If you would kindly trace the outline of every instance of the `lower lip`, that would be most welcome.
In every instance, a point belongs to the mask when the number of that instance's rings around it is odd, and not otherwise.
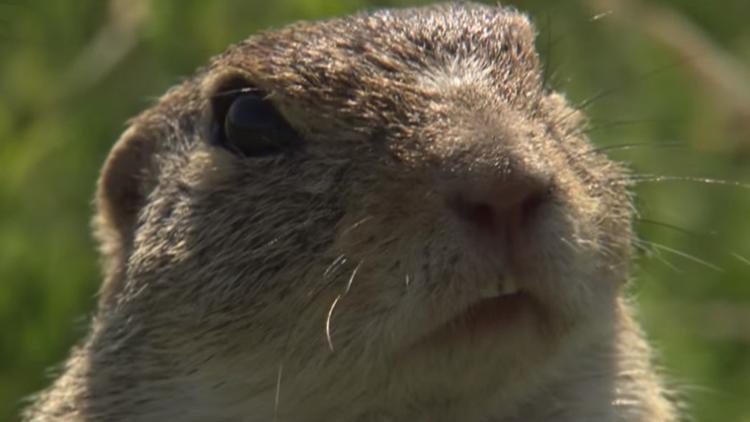
[[[513,294],[500,296],[492,298],[483,299],[471,305],[455,317],[446,322],[424,339],[424,343],[435,344],[453,343],[457,341],[461,342],[467,339],[477,339],[492,335],[518,321],[525,312],[534,306],[532,298],[526,293],[520,292]]]
[[[530,299],[527,294],[521,292],[513,294],[484,299],[476,303],[471,305],[463,312],[449,323],[452,326],[460,327],[468,331],[473,334],[482,332],[488,329],[493,329],[514,321],[530,303]]]

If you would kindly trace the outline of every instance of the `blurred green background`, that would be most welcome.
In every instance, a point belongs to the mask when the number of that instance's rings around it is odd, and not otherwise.
[[[362,9],[420,3],[404,1],[258,0],[112,0],[13,0],[0,4],[0,420],[14,421],[24,397],[48,384],[49,369],[62,361],[75,341],[83,335],[94,305],[99,276],[95,247],[88,231],[92,196],[99,166],[128,118],[151,104],[153,99],[225,47],[259,30],[297,20],[336,16]],[[709,2],[702,0],[675,0],[670,2],[517,0],[515,6],[530,13],[539,29],[538,47],[546,61],[551,85],[565,92],[591,115],[591,138],[641,173],[750,181],[750,1]],[[672,385],[681,391],[692,421],[750,421],[750,189],[685,181],[667,181],[636,186],[641,253],[632,289],[642,304],[641,317]],[[623,149],[615,146],[633,143],[646,144]]]

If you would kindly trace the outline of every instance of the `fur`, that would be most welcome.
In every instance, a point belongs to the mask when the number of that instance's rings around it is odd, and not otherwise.
[[[633,238],[625,169],[596,152],[582,133],[586,120],[559,95],[544,88],[534,42],[535,30],[528,18],[510,8],[449,4],[416,9],[386,10],[328,21],[297,24],[254,36],[231,48],[136,118],[111,152],[99,179],[95,228],[106,268],[99,305],[88,336],[75,348],[58,378],[25,413],[25,421],[476,421],[675,421],[675,410],[651,362],[651,354],[626,298]],[[262,89],[305,141],[297,150],[277,156],[242,158],[208,142],[213,99],[238,83]],[[494,251],[482,247],[445,203],[449,195],[481,193],[496,180],[544,184],[550,194],[526,234],[532,245],[515,248],[501,242]],[[453,319],[481,297],[481,292],[512,281],[530,298],[509,324],[477,334]]]

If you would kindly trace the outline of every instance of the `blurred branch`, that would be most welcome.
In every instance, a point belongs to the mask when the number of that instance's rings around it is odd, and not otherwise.
[[[100,29],[67,70],[63,77],[66,83],[59,94],[58,99],[63,99],[89,89],[94,86],[112,72],[116,67],[135,47],[140,39],[142,28],[148,17],[151,9],[150,0],[110,0],[107,19]]]
[[[636,0],[583,0],[598,15],[605,13],[627,21],[679,56],[692,76],[714,102],[728,111],[731,123],[735,124],[740,131],[745,142],[743,148],[750,149],[750,74],[745,66],[734,57],[711,40],[703,30],[678,11],[655,2]]]

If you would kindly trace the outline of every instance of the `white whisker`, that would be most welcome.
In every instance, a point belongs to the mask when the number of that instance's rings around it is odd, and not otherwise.
[[[647,257],[651,258],[651,257],[655,258],[664,265],[666,266],[676,273],[681,274],[685,272],[678,268],[661,255],[661,251],[654,248],[650,248],[649,245],[640,239],[635,239],[635,246],[644,252]]]
[[[340,299],[350,291],[351,287],[356,276],[358,271],[363,263],[361,259],[355,268],[354,268],[343,293],[336,296],[331,305],[328,311],[326,319],[325,328],[326,338],[330,349],[332,353],[334,350],[331,333],[331,323],[333,312],[336,306]]]
[[[372,216],[367,216],[351,225],[351,226],[341,232],[341,236],[343,237],[345,235],[373,218]]]
[[[331,335],[331,321],[333,312],[336,305],[340,299],[341,299],[342,295],[337,295],[329,308],[327,315],[325,326],[325,331],[326,337],[330,351],[333,352],[334,348]]]
[[[361,259],[359,262],[352,272],[352,273],[347,283],[345,290],[343,294],[347,294],[350,290],[357,273],[363,262]]]
[[[580,250],[580,248],[579,246],[574,244],[568,239],[564,237],[561,237],[559,238],[561,242],[571,248],[572,251],[576,252]]]
[[[280,393],[281,383],[283,371],[283,363],[280,363],[278,369],[276,387],[274,402],[274,419],[273,417],[274,422],[278,420],[278,411],[280,399]]]
[[[330,274],[337,266],[345,264],[347,260],[344,254],[343,254],[335,258],[331,264],[325,269],[323,273],[323,277],[326,277],[330,275]]]
[[[750,259],[746,258],[739,254],[735,252],[730,252],[730,255],[744,263],[748,265],[750,265]]]
[[[684,258],[705,266],[709,268],[718,272],[724,272],[723,269],[711,263],[692,255],[669,247],[665,245],[650,241],[641,240],[641,242],[654,248],[665,251]]]

